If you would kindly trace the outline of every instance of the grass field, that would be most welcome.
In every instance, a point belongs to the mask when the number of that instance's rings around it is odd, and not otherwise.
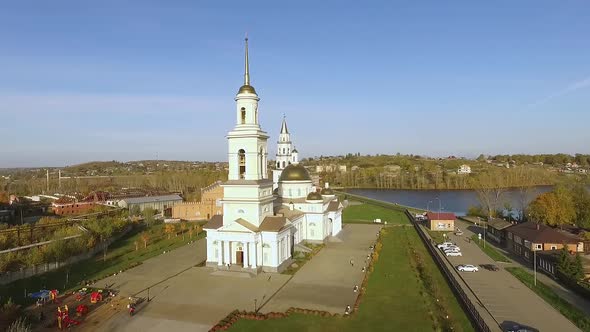
[[[506,270],[508,271],[552,306],[564,316],[574,323],[577,327],[586,332],[590,332],[590,317],[588,317],[582,312],[560,297],[550,288],[538,280],[536,287],[534,284],[534,280],[533,276],[522,268],[518,267],[507,267]]]
[[[488,256],[496,261],[510,263],[511,261],[504,255],[497,250],[488,242],[484,248],[483,243],[484,239],[480,240],[477,235],[473,234],[471,238],[473,242],[477,244],[483,252],[485,252]]]
[[[132,230],[120,239],[110,245],[105,260],[103,260],[103,255],[99,254],[91,258],[50,272],[13,282],[9,284],[0,286],[0,292],[3,300],[10,297],[14,302],[22,304],[31,303],[31,299],[25,298],[25,293],[30,293],[45,289],[57,289],[61,292],[76,289],[81,281],[98,279],[127,268],[162,253],[165,250],[172,250],[188,243],[188,233],[184,239],[180,236],[169,239],[163,234],[163,224],[150,227],[152,234],[146,249],[140,238],[141,229]],[[135,240],[140,241],[139,250],[135,250]],[[206,232],[200,232],[199,238],[205,236]],[[193,234],[193,240],[197,240],[197,236]]]
[[[286,318],[258,321],[241,319],[230,330],[237,331],[335,331],[341,332],[350,331],[450,331],[474,331],[473,327],[457,301],[439,270],[421,242],[415,230],[408,227],[387,227],[383,238],[383,247],[375,266],[374,272],[370,275],[366,293],[362,299],[358,313],[349,318],[330,318],[301,314],[293,314]]]
[[[374,219],[380,219],[389,223],[387,224],[408,224],[410,223],[405,214],[401,211],[390,209],[383,207],[366,203],[354,202],[343,211],[343,223],[372,223]]]

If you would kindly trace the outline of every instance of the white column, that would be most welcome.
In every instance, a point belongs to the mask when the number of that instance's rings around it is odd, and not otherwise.
[[[251,254],[251,258],[252,258],[250,261],[251,267],[255,269],[257,268],[257,247],[256,242],[252,242],[248,244],[252,246]]]
[[[223,248],[223,241],[219,240],[218,241],[218,255],[217,260],[218,258],[218,264],[219,266],[223,265],[223,253],[224,255]]]
[[[289,235],[287,237],[287,252],[286,256],[289,257],[291,257],[291,235],[289,232]]]
[[[224,264],[228,264],[229,262],[231,265],[231,253],[230,241],[224,241]]]
[[[243,246],[244,256],[243,254],[244,259],[243,266],[247,268],[249,267],[249,242],[245,242],[245,245]]]

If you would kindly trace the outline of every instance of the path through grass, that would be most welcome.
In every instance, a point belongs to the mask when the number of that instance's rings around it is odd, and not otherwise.
[[[380,219],[389,223],[387,224],[408,224],[410,223],[406,215],[402,211],[390,209],[372,204],[355,202],[343,210],[343,223],[372,223],[376,219]]]

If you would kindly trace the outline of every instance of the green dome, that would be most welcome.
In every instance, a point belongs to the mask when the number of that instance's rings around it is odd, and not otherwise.
[[[283,170],[279,179],[279,182],[288,181],[312,181],[306,169],[302,165],[298,164],[290,164]]]
[[[246,93],[255,94],[256,94],[256,92],[253,86],[249,85],[245,85],[241,86],[238,92],[238,94]]]
[[[321,191],[321,195],[334,195],[334,193],[332,189],[330,188],[325,188]]]
[[[306,200],[314,201],[315,200],[323,200],[323,199],[320,193],[316,192],[312,192],[307,195]]]

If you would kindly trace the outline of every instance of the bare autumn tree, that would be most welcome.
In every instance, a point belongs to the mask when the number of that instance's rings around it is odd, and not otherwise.
[[[488,172],[479,174],[474,182],[476,192],[483,209],[487,211],[488,217],[492,217],[495,216],[496,212],[500,205],[503,194],[506,192],[506,185],[502,176],[495,170],[491,170]]]
[[[185,236],[185,231],[187,227],[186,223],[182,222],[180,225],[181,232],[182,234],[183,240],[184,242]]]
[[[149,234],[146,232],[142,232],[140,236],[142,240],[144,243],[144,248],[147,248],[147,245],[150,238]]]

